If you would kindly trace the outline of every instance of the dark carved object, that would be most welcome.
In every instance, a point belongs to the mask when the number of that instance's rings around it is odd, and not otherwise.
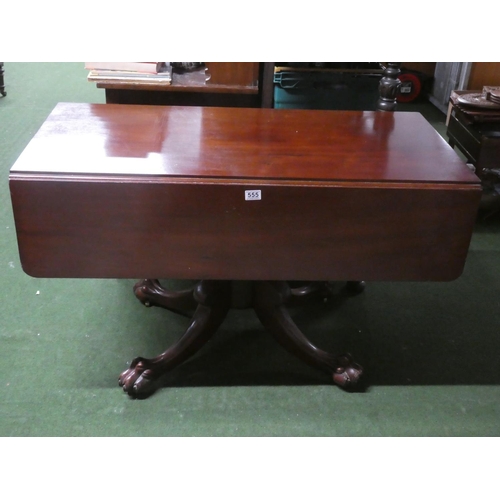
[[[214,334],[224,319],[230,306],[230,281],[200,281],[194,290],[193,297],[198,305],[195,311],[191,322],[183,336],[174,345],[158,356],[152,359],[138,357],[133,360],[129,369],[123,372],[119,378],[119,383],[128,394],[133,397],[144,398],[149,396],[157,389],[159,380],[162,375],[187,359],[202,347]],[[155,298],[166,296],[169,292],[158,293],[159,285],[155,280],[145,280],[140,283],[140,288],[145,288],[144,294]],[[165,307],[165,301],[161,297],[154,305]]]
[[[303,361],[314,367],[319,368],[332,374],[334,382],[342,387],[350,388],[357,383],[362,373],[362,367],[352,362],[350,355],[337,356],[319,349],[309,341],[297,326],[290,316],[285,306],[291,295],[291,291],[287,282],[281,281],[275,282],[263,281],[255,283],[254,308],[261,322],[283,347]]]
[[[147,398],[159,387],[162,375],[179,365],[200,349],[213,335],[224,319],[231,305],[231,281],[200,281],[192,291],[170,292],[164,289],[158,280],[147,279],[139,282],[134,286],[134,291],[139,300],[146,306],[157,306],[181,313],[192,305],[197,304],[191,323],[181,339],[166,351],[153,359],[139,357],[133,360],[129,368],[119,376],[119,385],[133,398]],[[335,384],[347,389],[355,386],[362,373],[362,368],[348,355],[337,356],[319,349],[308,340],[293,321],[285,307],[294,294],[286,281],[258,281],[252,283],[252,300],[250,304],[255,310],[262,323],[284,348],[310,365],[330,373]],[[321,284],[307,285],[302,289],[294,288],[295,298],[308,296],[307,291],[320,292],[323,296],[329,292],[327,281]]]
[[[379,88],[379,92],[380,96],[377,105],[377,109],[383,111],[394,111],[396,108],[396,101],[397,93],[401,83],[398,77],[401,72],[400,67],[401,63],[392,63],[388,63],[384,70],[383,76],[380,81]]]
[[[177,292],[166,291],[161,285],[158,279],[145,279],[138,282],[134,287],[134,292],[136,296],[146,307],[157,306],[161,307],[185,316],[190,316],[196,307],[197,302],[194,296],[194,288],[189,289]]]

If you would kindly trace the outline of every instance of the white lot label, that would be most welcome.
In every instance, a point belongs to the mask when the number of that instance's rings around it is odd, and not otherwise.
[[[245,190],[245,200],[248,201],[256,201],[261,200],[261,190]]]

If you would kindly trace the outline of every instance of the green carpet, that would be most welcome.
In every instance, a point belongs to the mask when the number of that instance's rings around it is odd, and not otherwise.
[[[87,81],[83,63],[5,63],[6,97],[0,99],[0,275],[2,282],[2,307],[0,313],[0,436],[456,436],[500,436],[500,221],[498,215],[478,221],[463,277],[451,283],[369,283],[364,294],[350,298],[340,296],[292,311],[297,322],[320,347],[347,345],[365,367],[369,384],[364,393],[346,393],[331,384],[328,376],[307,367],[279,347],[264,331],[252,311],[232,312],[216,336],[197,355],[167,376],[166,386],[146,401],[130,400],[118,386],[118,375],[136,355],[151,356],[158,354],[183,332],[188,320],[167,311],[142,306],[132,294],[133,280],[61,280],[35,279],[24,274],[20,266],[8,187],[9,169],[57,102],[104,102],[104,92]]]

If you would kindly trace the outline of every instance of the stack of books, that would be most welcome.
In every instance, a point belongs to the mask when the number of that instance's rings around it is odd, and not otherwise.
[[[122,83],[139,84],[171,84],[172,78],[172,68],[170,63],[162,62],[85,62],[85,69],[89,70],[88,80],[96,82],[111,81],[118,81]]]

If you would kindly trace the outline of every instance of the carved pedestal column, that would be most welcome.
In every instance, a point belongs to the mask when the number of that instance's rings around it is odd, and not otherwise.
[[[379,85],[379,99],[377,105],[377,109],[383,111],[395,111],[397,103],[396,99],[397,93],[401,83],[398,77],[401,72],[401,63],[394,63],[387,63],[387,67],[385,69]]]

